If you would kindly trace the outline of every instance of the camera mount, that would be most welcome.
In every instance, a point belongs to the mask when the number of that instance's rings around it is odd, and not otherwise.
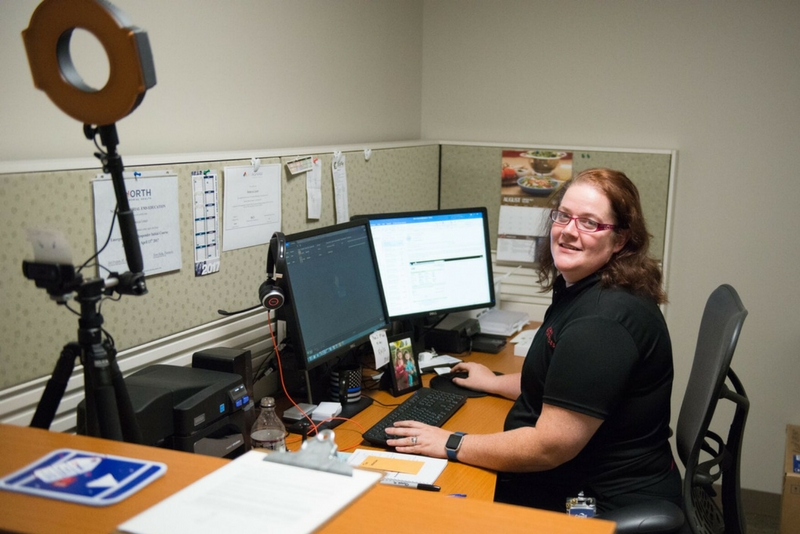
[[[141,434],[123,378],[116,361],[116,350],[110,340],[103,338],[103,318],[99,311],[99,304],[103,296],[109,294],[116,289],[132,294],[139,289],[139,284],[135,283],[126,288],[120,285],[120,277],[107,280],[96,278],[86,280],[71,266],[23,262],[23,271],[26,277],[35,281],[37,286],[45,288],[52,297],[61,303],[66,303],[68,296],[76,292],[75,301],[80,304],[80,315],[78,332],[78,342],[67,343],[62,350],[54,371],[49,380],[29,426],[47,429],[51,424],[74,368],[75,359],[79,358],[84,368],[84,386],[86,402],[86,428],[89,435],[136,443],[141,443]]]

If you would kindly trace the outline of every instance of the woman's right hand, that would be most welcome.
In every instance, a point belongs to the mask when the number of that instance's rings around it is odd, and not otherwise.
[[[452,379],[453,383],[459,386],[478,391],[487,392],[491,393],[495,390],[492,386],[497,377],[489,368],[484,365],[473,362],[460,362],[451,368],[451,373],[466,372],[468,376],[464,378],[456,377]]]
[[[451,372],[467,372],[467,378],[454,377],[452,380],[454,384],[470,389],[500,396],[514,401],[520,394],[520,374],[516,373],[505,375],[497,375],[486,366],[473,362],[461,362],[452,367]]]

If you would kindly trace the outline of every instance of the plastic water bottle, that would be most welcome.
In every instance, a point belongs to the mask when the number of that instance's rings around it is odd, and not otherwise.
[[[265,397],[260,400],[261,413],[253,425],[250,434],[252,448],[267,451],[286,451],[285,440],[287,433],[285,426],[278,417],[275,411],[275,400],[271,397]]]

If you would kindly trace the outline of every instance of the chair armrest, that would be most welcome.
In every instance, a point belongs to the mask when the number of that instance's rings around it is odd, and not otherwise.
[[[643,534],[648,533],[669,534],[678,532],[684,524],[684,514],[678,506],[671,502],[663,500],[653,500],[623,507],[598,515],[599,518],[616,522],[616,534]]]

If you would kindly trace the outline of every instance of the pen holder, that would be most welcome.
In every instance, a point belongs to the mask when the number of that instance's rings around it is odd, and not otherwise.
[[[343,405],[358,402],[361,398],[361,370],[360,366],[355,365],[351,366],[341,366],[331,371],[330,392],[332,400],[340,402]]]

